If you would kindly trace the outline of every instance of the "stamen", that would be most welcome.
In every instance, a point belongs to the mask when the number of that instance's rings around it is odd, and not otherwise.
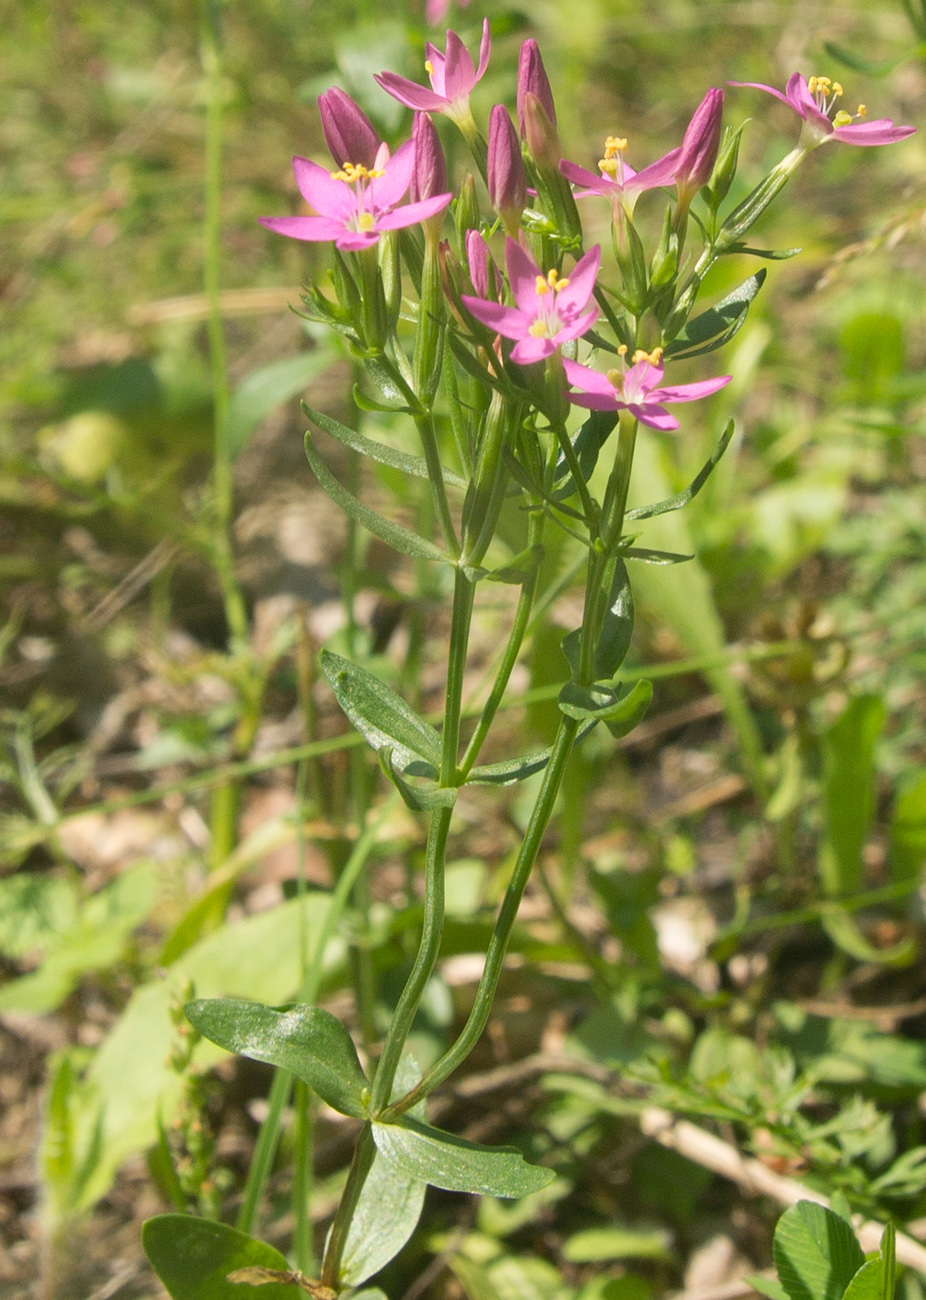
[[[654,366],[659,366],[663,355],[663,348],[658,347],[649,353],[642,349],[637,349],[634,353],[632,359],[633,364],[637,364],[644,361]]]
[[[610,136],[605,141],[604,157],[598,161],[599,170],[605,175],[613,179],[620,179],[622,172],[622,157],[627,147],[627,139]]]
[[[845,111],[840,110],[833,118],[833,126],[837,128],[846,126],[852,123],[853,119],[852,115]]]
[[[433,64],[430,60],[426,60],[424,65],[425,69],[429,76],[432,76],[434,72],[434,68]]]
[[[352,184],[362,181],[367,181],[381,177],[385,174],[383,170],[374,168],[370,169],[363,165],[355,165],[349,162],[345,162],[343,169],[330,173],[332,179]]]
[[[616,389],[622,388],[624,377],[624,372],[613,369],[606,373],[606,377],[609,383]]]
[[[625,344],[620,344],[617,349],[618,355],[622,357],[626,356],[629,347]]]
[[[859,104],[856,116],[860,118],[865,118],[867,115],[867,107],[863,104]]]
[[[551,286],[546,278],[542,275],[538,274],[535,281],[535,291],[538,296],[545,296],[550,290]]]
[[[535,291],[538,296],[544,296],[552,289],[554,293],[558,293],[559,291],[568,287],[569,283],[568,278],[560,280],[559,275],[556,269],[551,269],[546,276],[538,274],[535,281]]]

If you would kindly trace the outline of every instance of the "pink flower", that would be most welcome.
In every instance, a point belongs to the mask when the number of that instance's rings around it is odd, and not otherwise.
[[[627,144],[626,138],[608,137],[605,143],[604,157],[598,162],[599,176],[567,160],[560,162],[560,171],[572,182],[585,188],[576,193],[576,198],[582,198],[594,194],[609,197],[613,203],[620,202],[630,217],[640,194],[646,190],[673,184],[681,150],[676,148],[640,172],[636,172],[624,162],[623,157]]]
[[[720,145],[724,91],[713,87],[707,92],[686,129],[676,167],[675,180],[680,192],[688,197],[692,196],[710,180]]]
[[[597,306],[585,311],[593,292],[600,261],[600,248],[596,246],[579,261],[568,278],[559,279],[556,270],[544,275],[528,253],[510,236],[506,242],[506,260],[509,280],[516,306],[510,307],[468,296],[462,296],[462,302],[477,320],[507,338],[517,340],[510,357],[518,364],[531,364],[552,355],[562,343],[579,337],[590,329],[598,315]]]
[[[861,146],[872,146],[892,143],[903,139],[914,133],[917,128],[910,126],[895,127],[891,119],[865,120],[866,108],[861,104],[855,116],[841,110],[830,117],[838,99],[843,95],[842,86],[826,77],[811,77],[809,84],[801,74],[795,72],[788,80],[785,94],[772,87],[759,83],[728,82],[730,85],[756,88],[764,90],[792,108],[803,119],[802,141],[809,150],[832,139]]]
[[[427,60],[425,64],[432,87],[430,91],[416,83],[391,72],[384,72],[375,76],[376,82],[399,102],[416,111],[441,112],[458,122],[471,120],[469,97],[473,88],[485,73],[491,49],[491,38],[488,19],[484,19],[478,67],[474,67],[473,60],[459,36],[451,30],[447,34],[445,53],[441,54],[431,42],[426,45]]]
[[[338,87],[333,87],[317,98],[323,132],[334,162],[339,168],[351,161],[355,166],[362,165],[372,169],[381,142],[375,129],[367,116],[355,101]]]
[[[340,250],[358,250],[376,244],[380,233],[415,224],[444,210],[453,196],[448,193],[398,207],[410,184],[415,163],[413,142],[407,141],[391,158],[386,144],[380,145],[373,169],[349,163],[341,171],[331,172],[302,156],[293,158],[294,173],[302,196],[318,215],[258,219],[266,228],[289,237],[309,241],[333,241]]]
[[[621,366],[604,374],[564,358],[565,372],[569,383],[580,391],[568,393],[571,403],[588,409],[612,411],[626,409],[640,422],[659,430],[670,431],[679,428],[679,422],[661,404],[696,400],[711,395],[730,382],[731,376],[670,387],[659,387],[665,374],[661,364],[662,348],[648,354],[640,350],[634,353],[632,366],[627,370],[624,358],[626,346],[620,348]]]
[[[442,23],[446,16],[450,6],[450,0],[427,0],[425,11],[425,20],[427,24],[433,26]],[[458,7],[462,9],[468,7],[472,0],[458,0]]]

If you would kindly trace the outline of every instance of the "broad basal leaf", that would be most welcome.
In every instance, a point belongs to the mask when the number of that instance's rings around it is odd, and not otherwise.
[[[781,1282],[791,1300],[841,1300],[848,1285],[865,1262],[864,1254],[851,1227],[842,1217],[826,1207],[809,1201],[802,1201],[785,1211],[778,1223],[774,1237],[773,1249],[774,1261]]]
[[[230,1051],[292,1071],[339,1113],[365,1119],[368,1085],[350,1036],[340,1020],[319,1007],[298,1006],[282,1013],[257,1003],[228,999],[211,999],[189,1002],[185,1008],[186,1019],[209,1040]]]
[[[173,1300],[305,1300],[304,1292],[294,1283],[269,1282],[258,1286],[228,1280],[228,1275],[243,1269],[268,1270],[287,1273],[290,1269],[284,1256],[272,1246],[249,1237],[225,1224],[188,1215],[166,1214],[148,1220],[142,1227],[142,1243],[150,1263]]]
[[[446,1190],[507,1197],[518,1197],[540,1189],[553,1180],[553,1171],[526,1163],[521,1152],[513,1148],[494,1148],[472,1143],[406,1116],[394,1124],[373,1123],[373,1133],[377,1148],[389,1164],[405,1174]]]
[[[437,778],[441,759],[441,741],[438,732],[426,722],[396,693],[367,671],[330,651],[322,651],[321,665],[339,703],[351,721],[375,750],[392,749],[392,766],[405,775]]]

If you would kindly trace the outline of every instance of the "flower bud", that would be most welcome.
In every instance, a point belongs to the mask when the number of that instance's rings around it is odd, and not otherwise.
[[[474,177],[471,173],[467,173],[460,187],[459,195],[453,206],[453,214],[457,235],[457,248],[461,257],[465,256],[465,242],[468,231],[480,228],[481,217]]]
[[[726,129],[721,147],[705,197],[711,210],[716,212],[728,193],[737,171],[740,142],[745,123],[742,123],[739,127]]]
[[[547,112],[540,98],[528,90],[519,101],[519,120],[523,123],[522,134],[531,157],[540,171],[557,169],[562,158],[562,148],[555,124]]]
[[[524,99],[526,94],[533,94],[540,102],[549,120],[556,127],[556,113],[551,89],[536,40],[530,39],[523,43],[520,51],[517,84],[517,106],[519,129],[522,139],[527,137],[524,109]]]
[[[487,166],[487,182],[490,202],[502,220],[506,232],[516,238],[519,229],[521,216],[527,201],[527,179],[518,138],[507,110],[503,105],[495,105],[490,114]]]
[[[412,136],[414,151],[414,165],[410,187],[410,201],[416,202],[447,193],[448,188],[446,162],[438,134],[429,115],[424,112],[417,112],[414,117]]]
[[[468,271],[476,296],[482,299],[498,300],[499,292],[498,273],[483,235],[478,230],[470,230],[466,237],[466,250]]]
[[[675,173],[676,184],[681,198],[688,201],[710,180],[719,149],[724,96],[724,91],[713,87],[707,93],[693,116],[685,133]]]
[[[339,168],[348,163],[369,168],[373,167],[380,144],[377,132],[367,116],[351,97],[338,87],[333,87],[317,99],[325,139],[334,161]]]
[[[581,241],[581,223],[570,183],[558,168],[562,157],[562,147],[555,127],[538,97],[531,92],[526,92],[523,98],[525,138],[530,156],[535,165],[539,180],[538,190],[547,205],[559,235],[577,243]]]

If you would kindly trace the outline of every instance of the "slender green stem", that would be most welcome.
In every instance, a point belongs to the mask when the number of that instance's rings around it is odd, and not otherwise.
[[[355,1210],[375,1156],[375,1147],[370,1123],[365,1123],[355,1148],[345,1187],[335,1215],[325,1252],[320,1281],[324,1285],[338,1291],[341,1261]]]
[[[477,991],[474,1005],[467,1023],[455,1044],[408,1094],[382,1113],[383,1122],[393,1121],[429,1094],[464,1061],[478,1041],[487,1022],[500,976],[510,936],[524,891],[545,831],[553,811],[564,771],[579,725],[577,721],[564,717],[560,723],[538,797],[530,818],[488,948],[484,970]]]
[[[457,557],[461,551],[448,502],[432,415],[428,414],[417,417],[415,421],[428,469],[428,478],[431,485],[432,494],[444,541],[451,555]]]
[[[314,1255],[310,1201],[313,1171],[314,1125],[311,1097],[306,1082],[296,1079],[294,1093],[294,1168],[292,1194],[294,1221],[293,1249],[296,1269],[309,1275],[313,1271]]]
[[[233,514],[232,460],[228,432],[229,387],[224,331],[220,304],[223,107],[223,74],[221,45],[211,5],[206,3],[202,28],[202,61],[206,79],[205,201],[204,234],[204,289],[208,307],[207,325],[214,402],[213,535],[213,557],[221,586],[228,629],[233,642],[244,643],[247,635],[247,614],[243,598],[235,577],[231,533]]]
[[[279,1142],[283,1112],[289,1101],[293,1084],[293,1075],[289,1070],[278,1069],[275,1073],[268,1098],[268,1113],[261,1126],[249,1169],[241,1206],[236,1222],[238,1230],[249,1235],[253,1231],[264,1189],[272,1168]]]
[[[557,425],[554,431],[570,470],[576,490],[581,501],[586,524],[593,539],[597,535],[599,512],[585,481],[573,446],[565,427]]]

